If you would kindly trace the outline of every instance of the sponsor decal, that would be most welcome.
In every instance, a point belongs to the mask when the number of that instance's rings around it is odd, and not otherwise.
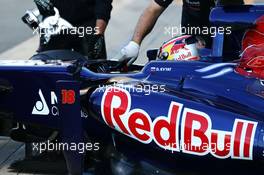
[[[59,113],[57,96],[54,91],[51,91],[50,94],[50,105],[48,105],[46,100],[43,94],[41,89],[39,89],[39,93],[40,100],[36,102],[34,108],[33,106],[32,114],[34,115],[38,115],[47,116],[51,114],[53,116],[59,116]]]
[[[152,120],[148,113],[142,109],[131,109],[131,96],[127,90],[117,87],[108,87],[104,93],[101,104],[101,111],[103,119],[108,126],[120,132],[145,144],[155,143],[158,147],[175,152],[181,152],[200,156],[204,156],[210,154],[217,158],[222,159],[230,158],[235,159],[253,160],[253,147],[257,122],[249,121],[247,120],[235,119],[233,127],[230,131],[213,130],[212,120],[210,116],[203,112],[185,107],[183,104],[172,101],[168,110],[168,116],[159,116],[152,121]]]
[[[151,72],[171,72],[172,70],[172,68],[170,67],[151,67]]]
[[[193,6],[200,6],[200,1],[195,0],[197,1],[193,0],[186,0],[186,3]]]
[[[34,107],[33,106],[32,114],[35,115],[48,115],[50,112],[49,108],[44,97],[41,89],[39,89],[39,94],[38,92],[40,99],[40,101],[37,101]]]
[[[247,63],[248,66],[254,68],[263,68],[264,66],[264,56],[258,56],[254,58]]]
[[[59,116],[59,114],[58,101],[56,93],[53,91],[50,92],[50,103],[51,109],[47,103],[46,99],[45,99],[41,89],[39,89],[39,94],[40,100],[36,102],[34,108],[33,106],[32,114],[35,115],[48,115]],[[71,105],[75,103],[76,99],[74,90],[65,90],[65,89],[61,91],[62,99],[62,104],[65,105]]]
[[[191,50],[187,48],[183,47],[183,48],[180,49],[182,50],[176,49],[178,50],[173,49],[175,50],[172,50],[171,55],[175,55],[174,58],[176,60],[182,61],[183,60],[190,60],[187,58],[193,58]]]
[[[184,43],[182,44],[177,44],[173,45],[173,47],[171,49],[171,53],[169,54],[173,55],[179,53],[179,49],[187,49],[183,47],[186,45]]]

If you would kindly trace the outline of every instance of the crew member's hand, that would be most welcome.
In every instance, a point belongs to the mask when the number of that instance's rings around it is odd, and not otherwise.
[[[133,64],[137,58],[139,53],[140,45],[133,41],[130,41],[128,45],[121,49],[121,51],[112,59],[117,60],[121,62],[126,61],[127,61],[127,65],[129,66]]]

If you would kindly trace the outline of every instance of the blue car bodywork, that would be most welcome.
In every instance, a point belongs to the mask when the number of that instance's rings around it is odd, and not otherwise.
[[[125,137],[136,141],[138,147],[147,146],[147,149],[158,150],[164,158],[172,153],[217,159],[236,159],[253,161],[263,160],[264,142],[264,110],[263,106],[264,90],[264,82],[259,79],[243,76],[235,72],[236,63],[183,62],[151,61],[139,72],[123,74],[108,73],[96,73],[83,66],[73,62],[69,63],[54,61],[29,60],[20,62],[0,61],[0,79],[1,89],[0,108],[5,117],[10,117],[13,121],[25,124],[37,124],[52,129],[60,131],[62,136],[62,140],[66,142],[83,142],[83,131],[91,132],[98,137],[102,136],[101,126],[110,126],[110,132],[114,133],[118,130],[117,138]],[[257,18],[264,14],[264,6],[245,6],[231,18],[229,12],[220,7],[213,12],[211,21],[216,25],[222,25],[223,21],[252,26]],[[65,152],[69,169],[76,172],[82,170],[83,155],[71,152]],[[223,52],[223,34],[215,37],[212,53],[210,60],[221,57]],[[86,110],[88,118],[82,116],[81,112],[82,108]],[[181,147],[186,144],[191,147]],[[73,97],[68,99],[67,94]],[[201,147],[205,144],[206,148]]]

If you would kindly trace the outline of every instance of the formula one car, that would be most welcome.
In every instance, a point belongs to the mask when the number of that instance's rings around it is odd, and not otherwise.
[[[172,174],[179,173],[179,169],[190,168],[192,161],[204,169],[210,169],[209,163],[205,166],[206,161],[217,163],[222,168],[225,162],[232,165],[241,160],[247,164],[263,161],[264,143],[264,115],[263,100],[264,96],[263,55],[261,50],[254,55],[254,59],[246,60],[241,64],[232,62],[220,63],[213,62],[222,58],[224,38],[224,34],[216,34],[211,55],[207,61],[184,62],[168,61],[152,61],[143,67],[132,67],[125,74],[123,68],[126,63],[113,61],[89,61],[81,55],[72,51],[50,51],[38,54],[26,61],[0,61],[0,116],[19,124],[19,128],[11,132],[11,138],[25,142],[40,142],[58,145],[54,148],[62,150],[67,161],[68,169],[71,174],[82,174],[84,167],[84,152],[79,150],[83,147],[88,157],[100,148],[104,150],[103,159],[111,161],[106,172],[116,174]],[[237,7],[218,7],[211,12],[211,23],[216,26],[231,25],[237,28],[249,29],[255,26],[257,21],[264,13],[264,6],[241,6]],[[177,161],[185,158],[189,160],[183,164]],[[57,132],[58,144],[53,136]],[[92,143],[84,148],[82,143]],[[24,137],[16,137],[20,133],[24,133]],[[249,172],[254,174],[256,167]],[[259,67],[256,73],[254,67]]]

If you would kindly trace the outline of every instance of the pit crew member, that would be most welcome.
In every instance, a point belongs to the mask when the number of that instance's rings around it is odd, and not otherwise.
[[[68,35],[61,34],[51,38],[51,40],[46,44],[41,44],[44,42],[40,42],[39,52],[48,50],[61,49],[67,49],[74,50],[81,53],[86,56],[90,59],[106,59],[106,50],[104,37],[104,33],[106,29],[108,22],[110,18],[112,7],[112,0],[34,0],[37,5],[40,12],[44,17],[44,18],[53,14],[52,10],[54,6],[59,10],[60,16],[70,22],[74,27],[84,29],[82,30],[83,34],[80,38],[80,32],[78,37],[75,37]]]
[[[139,19],[132,38],[128,45],[121,49],[121,51],[116,55],[114,59],[124,61],[122,60],[127,60],[130,66],[136,59],[139,53],[140,46],[145,37],[151,32],[155,24],[159,17],[165,10],[174,0],[152,0],[144,11]],[[181,26],[184,27],[210,27],[209,20],[209,15],[212,8],[219,4],[225,5],[244,4],[243,0],[236,0],[232,1],[224,0],[219,1],[209,0],[183,0]],[[200,37],[198,37],[198,43],[205,43],[204,47],[210,47],[211,43],[211,37],[203,35]],[[200,39],[205,40],[200,42]],[[190,33],[185,33],[188,34]]]

